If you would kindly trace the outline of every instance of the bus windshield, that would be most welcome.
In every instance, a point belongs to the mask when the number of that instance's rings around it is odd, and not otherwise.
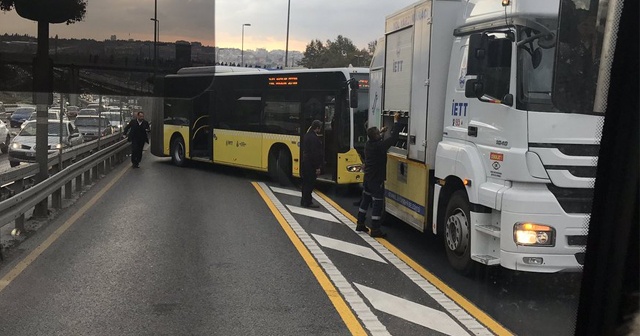
[[[368,74],[354,74],[353,77],[357,79],[359,83],[358,96],[358,107],[354,109],[353,122],[353,138],[354,148],[359,149],[363,148],[367,140],[366,132],[368,125],[369,95],[369,78]]]

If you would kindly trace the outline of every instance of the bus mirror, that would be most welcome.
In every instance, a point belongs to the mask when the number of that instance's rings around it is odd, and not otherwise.
[[[359,84],[357,80],[352,78],[349,82],[350,92],[350,99],[349,97],[350,103],[350,107],[353,108],[357,108],[358,106],[358,94]]]

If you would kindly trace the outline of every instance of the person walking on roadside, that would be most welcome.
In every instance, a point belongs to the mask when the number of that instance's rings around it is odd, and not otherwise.
[[[143,149],[145,143],[149,143],[148,134],[150,131],[149,123],[144,118],[144,113],[140,111],[136,113],[136,118],[131,120],[127,126],[123,129],[123,134],[128,136],[128,141],[131,142],[131,160],[133,168],[139,168],[139,163],[141,162]]]
[[[302,193],[301,206],[308,208],[318,208],[318,205],[313,204],[312,199],[312,193],[314,189],[317,176],[320,175],[323,162],[323,147],[318,134],[320,134],[322,129],[322,122],[318,120],[314,120],[302,140],[302,167],[301,171],[302,179]]]
[[[392,128],[390,137],[384,140],[380,130],[376,127],[372,127],[367,130],[368,141],[365,145],[364,154],[365,158],[364,163],[364,171],[363,192],[357,218],[357,222],[356,231],[369,231],[365,224],[367,211],[372,202],[372,212],[370,230],[371,237],[385,237],[386,233],[382,232],[380,228],[382,218],[384,194],[384,183],[386,176],[387,150],[398,141],[400,130],[398,123],[401,114],[397,113],[394,116],[394,124]]]

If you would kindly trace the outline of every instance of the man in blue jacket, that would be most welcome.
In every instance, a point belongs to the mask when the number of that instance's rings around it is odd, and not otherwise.
[[[380,228],[382,218],[384,194],[384,183],[386,176],[387,150],[397,142],[401,128],[398,123],[401,114],[397,113],[394,116],[394,124],[389,138],[383,140],[383,136],[377,127],[372,127],[367,130],[368,141],[365,145],[364,154],[364,172],[363,193],[358,213],[356,231],[367,231],[367,227],[365,224],[367,210],[372,202],[373,203],[372,216],[370,235],[373,237],[385,237],[386,233],[382,232]]]

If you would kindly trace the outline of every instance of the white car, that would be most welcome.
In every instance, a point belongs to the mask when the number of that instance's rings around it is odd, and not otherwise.
[[[1,120],[0,121],[0,151],[4,154],[8,153],[8,148],[10,141],[10,132],[5,122]]]
[[[14,167],[20,164],[20,162],[35,162],[36,156],[36,121],[26,121],[25,126],[14,138],[11,142],[8,153],[9,157],[10,166]],[[48,153],[51,154],[61,149],[78,145],[84,143],[84,138],[75,125],[69,121],[63,121],[62,134],[62,144],[60,141],[60,123],[56,120],[48,120]]]

